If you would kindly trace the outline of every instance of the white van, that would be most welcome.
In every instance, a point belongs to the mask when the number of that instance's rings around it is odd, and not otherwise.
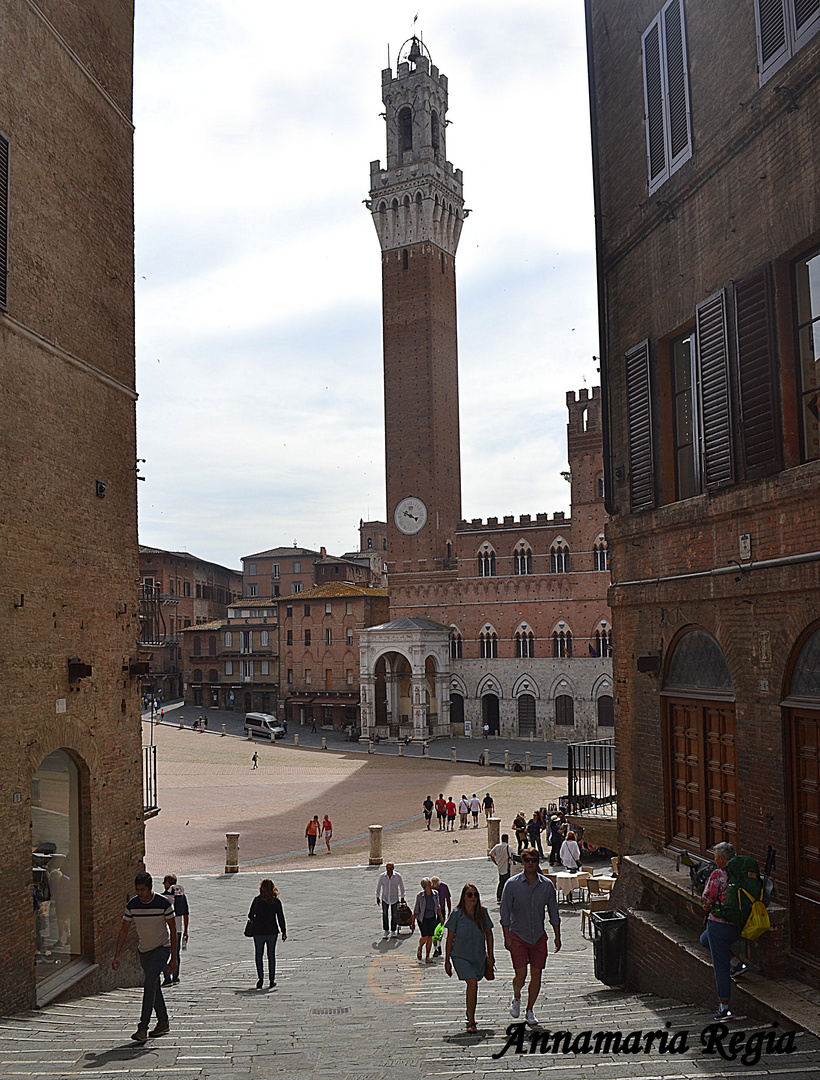
[[[260,713],[246,713],[244,723],[244,728],[246,735],[266,737],[271,740],[284,737],[285,729],[274,714]]]

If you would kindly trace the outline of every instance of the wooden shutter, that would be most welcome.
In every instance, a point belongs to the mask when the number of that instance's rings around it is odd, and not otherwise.
[[[626,355],[626,384],[630,502],[632,512],[652,508],[655,503],[649,363],[649,345],[647,340]]]
[[[682,0],[674,0],[664,8],[663,17],[666,77],[668,102],[667,109],[669,128],[668,144],[671,170],[690,154],[690,133],[685,41]]]
[[[650,189],[666,176],[666,144],[664,127],[663,78],[661,54],[660,15],[658,15],[645,33],[643,39],[643,55],[647,145]]]
[[[9,142],[4,136],[0,135],[0,310],[7,310],[7,282],[8,260],[8,205],[9,183]]]
[[[721,290],[700,304],[696,310],[696,328],[703,445],[703,471],[706,488],[711,488],[733,482],[734,478],[727,337],[725,292]]]
[[[808,38],[812,36],[817,31],[820,20],[820,0],[791,0],[793,7],[795,36],[794,51],[800,48]]]
[[[782,454],[775,327],[771,267],[767,265],[738,280],[735,285],[734,292],[737,351],[737,379],[740,408],[744,476],[748,479],[763,476],[782,470]]]

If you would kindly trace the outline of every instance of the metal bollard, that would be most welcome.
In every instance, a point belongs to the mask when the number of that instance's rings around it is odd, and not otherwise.
[[[240,834],[236,832],[226,833],[226,858],[225,873],[239,873],[238,857],[239,849],[239,838]]]
[[[526,750],[525,755],[525,771],[531,771],[531,752]]]
[[[294,733],[294,746],[299,746],[299,733],[297,732],[298,733]]]
[[[382,857],[382,826],[378,825],[369,825],[370,839],[369,865],[381,865],[383,860]]]
[[[457,747],[451,747],[451,762],[455,765],[457,762]]]
[[[504,750],[504,756],[505,760],[504,767],[505,771],[509,771],[510,767],[510,754],[509,750]]]

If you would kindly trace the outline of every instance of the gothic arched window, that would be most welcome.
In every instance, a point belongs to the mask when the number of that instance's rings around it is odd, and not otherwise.
[[[531,549],[522,543],[515,551],[514,556],[514,575],[527,575],[533,573],[533,562]]]
[[[612,632],[603,628],[598,628],[595,633],[595,642],[594,647],[596,656],[601,657],[612,657]]]
[[[480,577],[496,576],[496,559],[495,552],[491,550],[486,550],[478,554],[478,571]]]
[[[412,150],[413,146],[412,117],[412,112],[409,106],[405,106],[400,110],[398,115],[400,146],[401,152]]]
[[[600,536],[594,547],[594,569],[597,571],[604,571],[609,570],[609,563],[608,548],[605,539]]]
[[[570,554],[569,549],[563,541],[557,541],[552,547],[550,552],[551,570],[552,573],[568,573],[570,569]]]
[[[496,634],[493,630],[482,631],[480,638],[480,655],[482,659],[494,658],[498,658],[498,639]]]
[[[530,658],[534,657],[534,637],[531,631],[521,631],[516,633],[515,637],[516,647],[516,658]]]
[[[553,634],[553,656],[556,658],[572,658],[572,635],[570,630],[556,630]]]
[[[463,640],[461,635],[456,628],[452,628],[450,635],[450,659],[461,659],[463,654]]]

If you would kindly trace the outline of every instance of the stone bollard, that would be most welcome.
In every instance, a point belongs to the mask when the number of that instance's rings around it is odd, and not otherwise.
[[[457,747],[451,747],[451,760],[453,764],[457,763]]]
[[[327,750],[327,741],[326,737],[322,737],[321,740],[321,749],[323,750]]]
[[[368,745],[368,753],[373,755],[374,751],[374,742],[370,739]]]
[[[425,741],[422,748],[422,756],[429,759],[429,746]]]
[[[531,771],[531,752],[526,750],[525,755],[525,771]]]
[[[226,833],[226,858],[225,873],[239,873],[238,857],[239,849],[239,838],[240,834],[235,832]]]
[[[383,827],[379,825],[369,825],[370,839],[369,865],[381,865],[383,860],[382,857],[382,831]]]
[[[399,756],[404,756],[404,748],[403,744],[400,739],[398,746],[398,752]]]
[[[552,759],[552,754],[548,752],[547,757],[547,771],[551,772],[553,768]]]
[[[180,716],[179,727],[180,729],[184,729],[184,718]]]
[[[294,746],[299,746],[299,733],[297,732],[295,733],[294,734],[294,743],[293,741]]]
[[[505,750],[504,753],[505,762],[504,763],[504,767],[505,771],[509,771],[510,767],[510,754],[509,750]]]
[[[500,832],[501,818],[496,816],[490,816],[487,820],[488,837],[487,842],[490,849],[495,846],[500,842]]]
[[[222,736],[226,736],[226,725],[224,722],[221,726],[221,734]]]
[[[485,766],[489,766],[490,762],[490,755],[489,748],[485,747],[483,752],[484,756]]]
[[[253,730],[249,729],[247,731],[247,736],[246,734],[247,741],[253,741],[252,731]]]

